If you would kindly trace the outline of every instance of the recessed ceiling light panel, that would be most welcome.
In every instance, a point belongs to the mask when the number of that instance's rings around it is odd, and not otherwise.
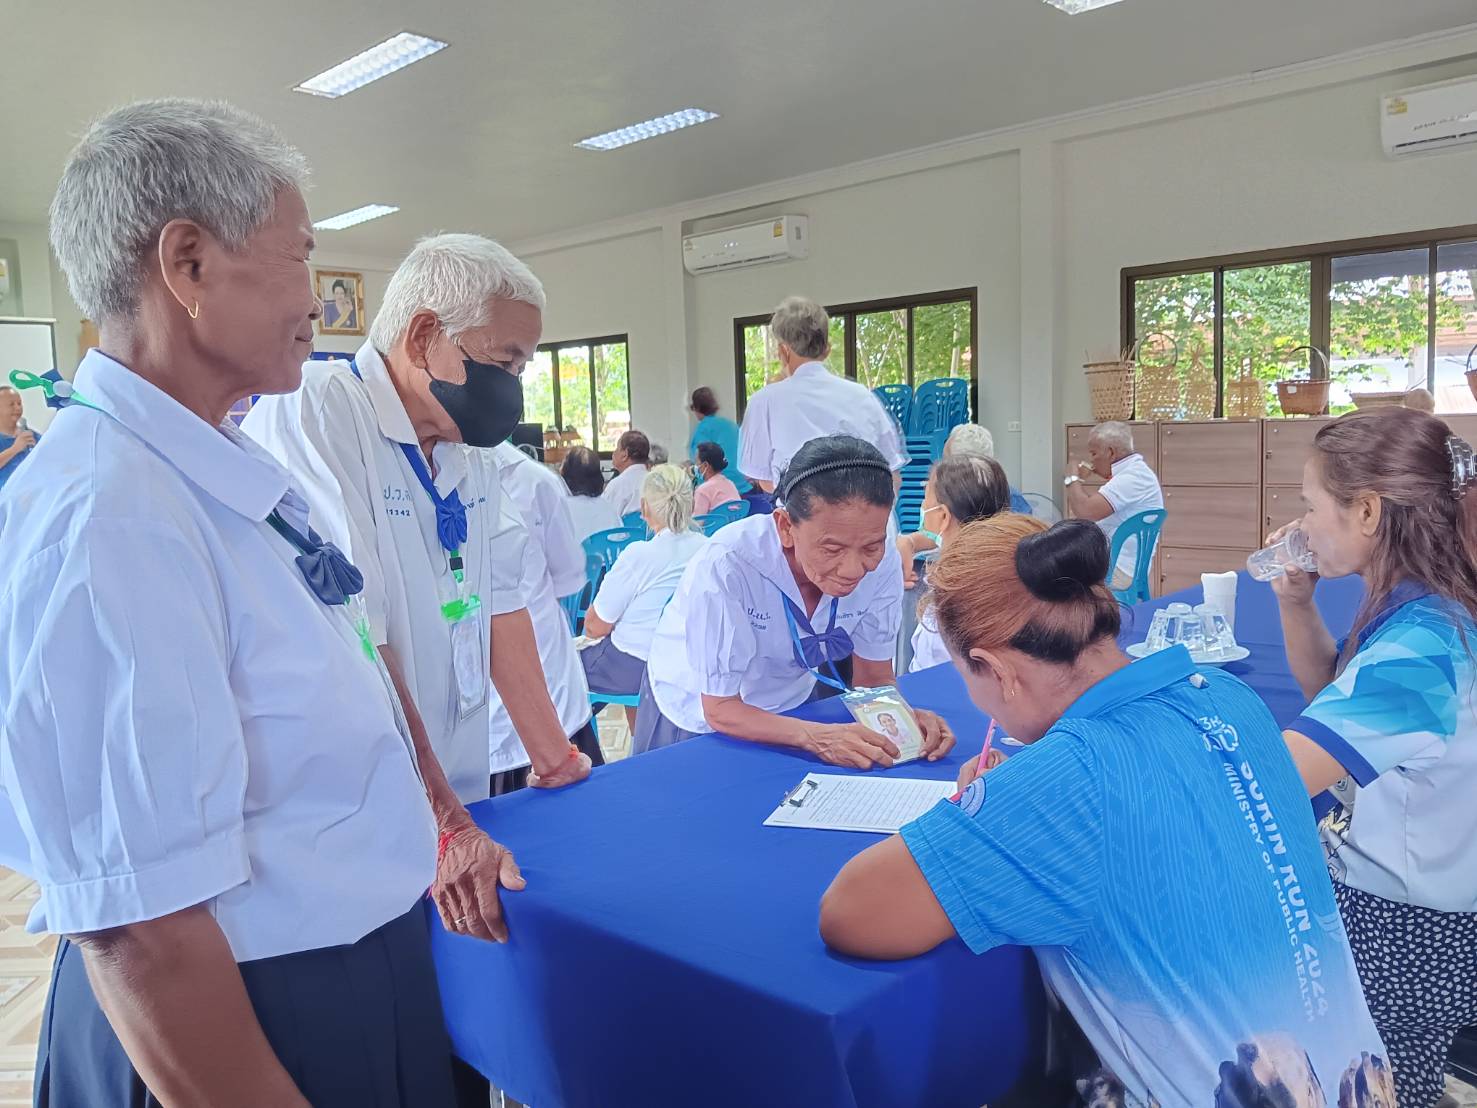
[[[720,118],[716,113],[697,108],[687,108],[666,115],[581,140],[575,144],[578,148],[601,151],[607,151],[684,128]]]
[[[409,32],[402,32],[299,84],[295,91],[328,98],[337,98],[402,69],[445,48],[448,43]]]
[[[1121,2],[1121,0],[1044,0],[1050,5],[1072,15],[1081,13]]]
[[[313,226],[317,230],[342,230],[364,222],[392,214],[400,209],[396,206],[377,204],[370,204],[314,222]]]

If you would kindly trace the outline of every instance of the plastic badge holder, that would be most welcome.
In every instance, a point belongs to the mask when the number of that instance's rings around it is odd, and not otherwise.
[[[899,749],[899,755],[894,761],[895,765],[918,759],[923,754],[923,734],[912,709],[894,685],[870,688],[857,688],[842,694],[841,699],[858,723],[891,741]]]

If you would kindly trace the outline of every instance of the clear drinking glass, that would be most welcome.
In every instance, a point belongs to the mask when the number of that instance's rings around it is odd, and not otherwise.
[[[1236,649],[1237,644],[1226,616],[1218,607],[1208,604],[1200,604],[1194,610],[1201,618],[1205,636],[1206,652],[1214,656],[1223,656]]]
[[[1204,626],[1200,616],[1191,613],[1179,617],[1175,641],[1188,649],[1192,655],[1203,654],[1206,649],[1206,639]]]
[[[1270,581],[1285,574],[1287,565],[1294,565],[1306,572],[1317,572],[1317,561],[1308,544],[1307,534],[1299,528],[1294,528],[1275,543],[1252,554],[1247,560],[1247,570],[1252,577],[1260,581]]]
[[[1169,645],[1167,637],[1171,618],[1167,609],[1160,609],[1155,612],[1146,640],[1146,649],[1150,654],[1164,649]]]

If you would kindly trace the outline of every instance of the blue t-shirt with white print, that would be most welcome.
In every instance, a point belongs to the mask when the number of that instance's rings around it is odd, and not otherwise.
[[[1365,1004],[1320,847],[1309,801],[1274,719],[1256,695],[1232,675],[1197,670],[1181,646],[1128,665],[1085,692],[1042,739],[903,829],[903,838],[961,938],[977,953],[1006,943],[1035,947],[1044,977],[1090,1038],[1105,1071],[1096,1080],[1118,1084],[1129,1105],[1321,1105],[1335,1100],[1344,1075],[1362,1069],[1366,1082],[1390,1083],[1384,1052]]]

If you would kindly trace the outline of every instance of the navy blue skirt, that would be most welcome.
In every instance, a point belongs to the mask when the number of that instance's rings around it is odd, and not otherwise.
[[[424,904],[418,903],[410,912],[384,925],[356,943],[241,963],[239,968],[258,1019],[273,1050],[313,1108],[433,1108],[454,1105],[449,1045],[429,946]],[[65,939],[59,945],[40,1036],[34,1102],[38,1108],[153,1108],[160,1102],[146,1089],[97,1003],[86,977],[81,951]]]

